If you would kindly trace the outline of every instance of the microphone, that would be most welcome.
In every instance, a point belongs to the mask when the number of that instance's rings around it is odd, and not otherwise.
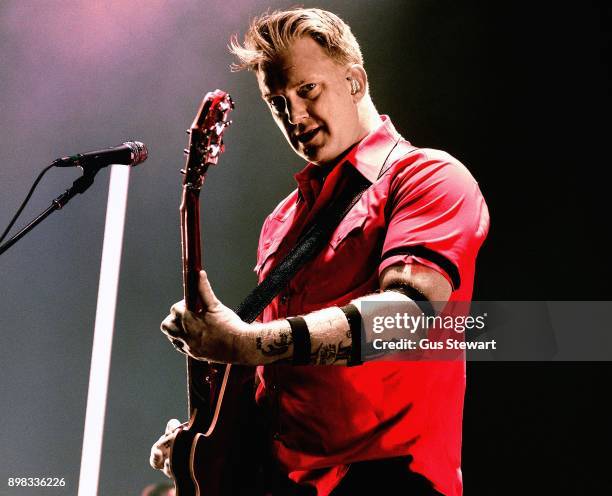
[[[111,164],[123,164],[133,166],[137,165],[145,161],[148,156],[148,151],[146,145],[138,141],[128,141],[117,147],[78,154],[72,156],[62,157],[54,161],[52,165],[56,167],[81,167],[84,171],[93,169],[96,170]]]

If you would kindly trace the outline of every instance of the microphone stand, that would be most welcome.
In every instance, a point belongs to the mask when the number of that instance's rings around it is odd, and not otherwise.
[[[93,184],[95,176],[101,167],[88,167],[83,169],[83,175],[75,180],[70,188],[53,200],[51,205],[37,217],[2,245],[0,245],[0,256],[26,234],[39,224],[53,212],[62,208],[77,194],[82,194]]]

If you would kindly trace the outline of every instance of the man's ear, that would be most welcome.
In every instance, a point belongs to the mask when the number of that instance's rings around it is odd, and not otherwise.
[[[367,93],[367,75],[364,68],[358,64],[354,64],[347,69],[346,78],[348,83],[347,87],[355,103],[358,103]]]

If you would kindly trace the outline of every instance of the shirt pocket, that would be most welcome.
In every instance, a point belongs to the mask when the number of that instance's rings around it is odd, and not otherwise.
[[[342,244],[344,244],[348,239],[357,238],[363,233],[364,227],[368,218],[368,213],[366,208],[359,202],[346,216],[332,235],[329,244],[334,251],[339,250]]]
[[[277,252],[280,245],[282,241],[282,237],[280,236],[275,238],[265,241],[258,255],[257,262],[254,268],[254,270],[259,276],[267,262],[273,254]]]

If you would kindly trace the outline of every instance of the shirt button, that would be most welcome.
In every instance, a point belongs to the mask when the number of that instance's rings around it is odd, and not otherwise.
[[[286,304],[288,300],[288,296],[286,295],[282,295],[280,299],[281,304],[285,305]]]

